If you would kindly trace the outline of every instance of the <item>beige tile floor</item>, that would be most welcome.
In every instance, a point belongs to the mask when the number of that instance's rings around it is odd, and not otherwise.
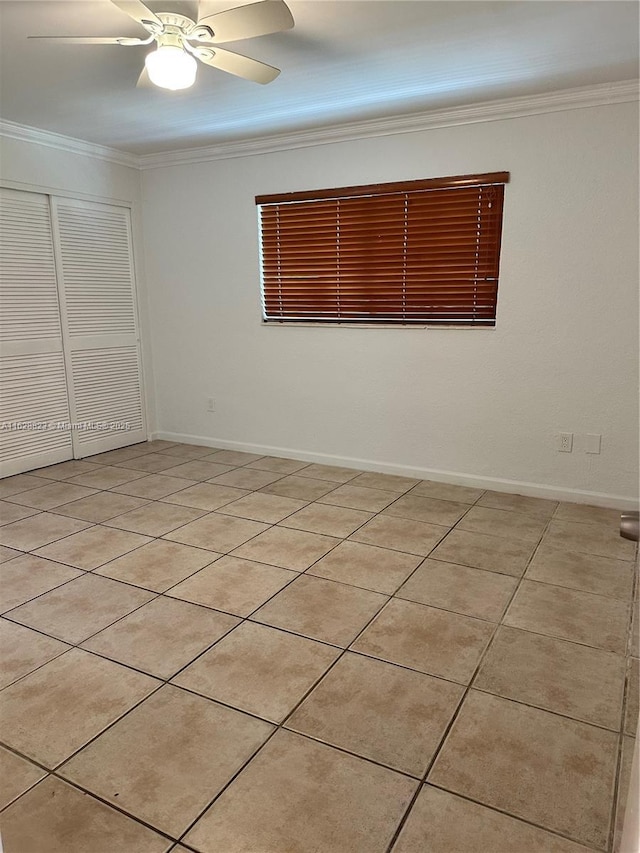
[[[638,627],[635,546],[619,538],[616,511],[232,451],[155,441],[1,480],[0,486],[0,817],[5,853],[388,853],[580,853],[617,850],[638,718]]]

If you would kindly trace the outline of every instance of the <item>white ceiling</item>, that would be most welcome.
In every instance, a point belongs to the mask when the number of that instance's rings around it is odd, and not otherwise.
[[[134,88],[149,47],[83,46],[27,41],[27,35],[144,36],[144,31],[107,0],[0,0],[0,44],[1,110],[4,119],[139,154],[206,145],[343,123],[628,79],[638,77],[639,5],[635,0],[503,0],[494,3],[481,0],[288,0],[297,25],[287,32],[223,45],[283,69],[274,83],[262,86],[201,65],[194,89],[174,93],[153,88]],[[195,14],[197,3],[149,0],[150,9]],[[205,0],[203,15],[243,4],[238,0]]]

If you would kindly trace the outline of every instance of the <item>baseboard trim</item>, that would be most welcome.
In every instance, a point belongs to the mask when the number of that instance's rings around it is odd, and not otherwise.
[[[338,456],[283,447],[232,441],[188,434],[157,431],[151,434],[150,439],[158,439],[261,454],[265,455],[299,459],[303,461],[404,476],[503,492],[577,503],[582,503],[623,510],[637,510],[638,500],[631,497],[500,478],[484,477],[470,474],[387,463],[366,459]]]

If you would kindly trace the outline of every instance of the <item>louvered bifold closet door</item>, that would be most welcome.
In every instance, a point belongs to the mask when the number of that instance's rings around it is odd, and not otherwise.
[[[0,476],[7,476],[72,458],[72,444],[53,245],[49,198],[44,195],[1,188],[0,197]]]
[[[74,456],[79,458],[145,440],[146,434],[130,216],[128,208],[68,199],[53,199],[53,225],[56,238],[60,299],[72,420]]]

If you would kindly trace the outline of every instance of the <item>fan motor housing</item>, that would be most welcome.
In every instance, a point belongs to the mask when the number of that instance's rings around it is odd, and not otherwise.
[[[174,30],[181,34],[187,34],[197,26],[194,21],[185,16],[173,13],[164,12],[160,12],[155,14],[162,22],[166,31]]]

